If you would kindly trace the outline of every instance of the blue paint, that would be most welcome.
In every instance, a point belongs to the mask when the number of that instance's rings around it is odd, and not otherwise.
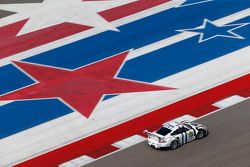
[[[54,119],[72,112],[71,109],[70,109],[59,101],[55,99],[50,99],[52,100],[42,100],[24,101],[14,102],[4,106],[0,107],[0,139],[16,133],[35,126],[40,124]]]
[[[26,75],[19,70],[15,67],[12,65],[8,65],[0,68],[0,95],[20,88],[33,83],[34,81],[26,76]]]
[[[210,20],[214,20],[239,11],[247,7],[244,1],[230,1],[228,4],[221,1],[217,1],[206,5],[192,6],[169,10],[141,20],[119,27],[122,33],[108,31],[98,35],[52,50],[27,59],[28,61],[55,66],[63,67],[72,69],[101,59],[131,48],[139,48],[146,45],[160,40],[178,33],[175,30],[198,26],[202,24],[203,19],[206,18]],[[126,62],[118,77],[142,81],[151,82],[158,80],[219,57],[225,54],[249,45],[249,40],[217,38],[198,44],[198,36],[194,37],[148,54],[131,60]],[[16,102],[0,107],[0,137],[5,137],[46,122],[67,114],[73,112],[58,100],[34,100],[32,101]],[[9,65],[0,68],[1,87],[0,92],[4,93],[24,86],[32,83],[32,80],[13,67]],[[233,31],[249,39],[249,25]],[[249,22],[249,18],[245,18],[238,23]],[[113,96],[107,96],[103,99],[111,98]],[[180,19],[180,23],[175,21]]]
[[[189,6],[194,5],[209,5],[207,4],[203,4],[206,3],[215,3],[211,1],[217,1],[215,0],[210,1],[206,0],[188,0],[181,5],[182,6],[184,7],[185,6],[191,5]],[[206,1],[208,2],[205,2]]]

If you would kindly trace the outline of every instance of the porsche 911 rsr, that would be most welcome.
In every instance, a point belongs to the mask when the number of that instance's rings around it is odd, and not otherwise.
[[[208,135],[208,131],[206,127],[204,125],[197,123],[189,121],[184,121],[180,122],[169,122],[164,124],[161,128],[154,132],[150,132],[147,130],[144,131],[148,136],[147,140],[149,145],[154,148],[159,148],[168,147],[173,150],[179,147],[180,146],[192,141],[196,139],[200,139]]]

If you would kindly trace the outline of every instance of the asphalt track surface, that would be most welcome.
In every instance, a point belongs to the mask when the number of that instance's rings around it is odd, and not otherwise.
[[[146,141],[129,148],[93,162],[83,167],[108,167],[112,166],[121,167],[160,167],[164,166],[171,167],[197,167],[195,166],[204,167],[250,167],[250,133],[249,129],[250,111],[250,99],[210,115],[196,121],[207,126],[210,133],[208,137],[201,140],[197,140],[181,147],[174,151],[166,150],[154,150],[147,145]]]

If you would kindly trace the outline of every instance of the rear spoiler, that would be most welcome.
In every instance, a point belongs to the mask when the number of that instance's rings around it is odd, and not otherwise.
[[[145,133],[149,136],[155,136],[159,138],[160,139],[164,138],[164,136],[159,135],[155,133],[148,131],[149,130],[144,130],[143,133]]]

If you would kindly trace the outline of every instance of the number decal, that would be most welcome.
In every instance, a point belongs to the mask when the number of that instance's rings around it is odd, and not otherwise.
[[[189,137],[192,137],[194,135],[192,131],[189,132]]]

